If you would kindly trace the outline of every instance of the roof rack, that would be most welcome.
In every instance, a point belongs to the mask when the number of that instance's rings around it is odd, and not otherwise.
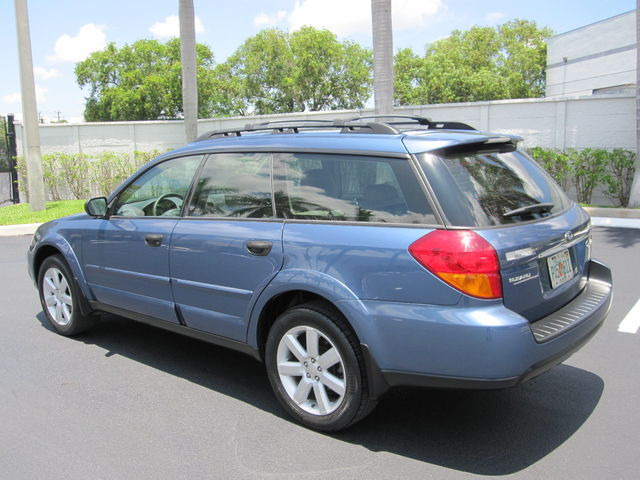
[[[275,134],[282,133],[298,133],[302,130],[309,129],[313,130],[324,129],[340,129],[340,133],[360,133],[393,134],[402,133],[396,126],[416,124],[420,127],[425,126],[429,129],[442,129],[475,130],[474,128],[466,124],[458,122],[434,122],[425,117],[406,115],[370,115],[366,116],[355,117],[344,120],[337,119],[333,120],[316,119],[308,120],[284,120],[246,124],[243,128],[216,130],[205,133],[197,138],[196,142],[214,138],[236,136],[241,136],[245,133],[270,132]],[[397,117],[398,121],[376,122],[365,122],[361,120],[378,119],[392,119]]]
[[[462,122],[453,122],[449,121],[435,122],[425,117],[414,115],[379,114],[381,115],[371,115],[351,118],[349,121],[355,121],[365,119],[397,118],[401,120],[397,121],[383,122],[388,125],[407,125],[412,123],[416,123],[421,126],[426,126],[430,129],[443,129],[466,130],[476,130],[476,129]]]

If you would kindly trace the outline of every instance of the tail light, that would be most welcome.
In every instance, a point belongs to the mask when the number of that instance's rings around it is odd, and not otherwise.
[[[502,297],[500,267],[496,251],[486,240],[473,231],[467,230],[434,230],[411,244],[408,251],[419,263],[445,282],[464,293],[474,297],[485,299],[496,299]]]

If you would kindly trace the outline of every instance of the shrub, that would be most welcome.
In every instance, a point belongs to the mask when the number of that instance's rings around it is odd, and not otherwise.
[[[628,206],[631,189],[635,171],[635,167],[636,153],[632,151],[623,149],[615,149],[609,153],[607,164],[608,173],[605,179],[607,187],[605,194],[615,202],[617,206]]]
[[[608,152],[603,149],[597,149],[587,148],[582,150],[570,149],[567,151],[573,174],[573,183],[576,188],[577,202],[590,204],[594,188],[605,181],[607,173]]]
[[[17,181],[19,190],[23,192],[27,203],[29,201],[28,180],[28,173],[27,169],[26,160],[23,156],[16,156],[16,170],[18,175],[18,179]]]
[[[90,162],[90,174],[91,182],[99,194],[106,196],[119,184],[130,175],[134,168],[129,156],[124,153],[106,152],[102,152]]]
[[[546,170],[565,191],[568,190],[570,184],[572,167],[567,153],[557,150],[539,147],[532,147],[528,152],[535,161]]]
[[[82,199],[87,197],[91,190],[89,186],[89,164],[86,155],[81,153],[67,154],[69,153],[55,153],[59,166],[62,179],[72,195],[77,199]]]
[[[51,200],[58,201],[62,199],[62,195],[60,191],[60,187],[63,186],[63,177],[61,174],[58,160],[59,154],[54,153],[52,154],[46,154],[42,156],[43,178],[44,183],[48,187],[51,198]]]

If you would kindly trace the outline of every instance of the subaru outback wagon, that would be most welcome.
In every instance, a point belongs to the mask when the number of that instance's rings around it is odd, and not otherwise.
[[[47,320],[58,333],[71,336],[90,328],[97,313],[108,312],[248,353],[266,364],[268,378],[279,402],[294,419],[317,430],[340,430],[363,418],[391,386],[480,389],[516,386],[562,362],[593,336],[608,314],[612,292],[610,269],[591,258],[591,219],[517,145],[519,137],[482,133],[458,122],[432,122],[423,117],[383,117],[363,117],[346,121],[279,122],[205,134],[190,145],[160,156],[140,169],[109,196],[88,200],[85,213],[53,221],[40,226],[28,251],[29,265]]]

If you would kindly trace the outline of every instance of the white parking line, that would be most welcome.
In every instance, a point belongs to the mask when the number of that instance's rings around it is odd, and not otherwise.
[[[632,308],[628,313],[623,320],[619,325],[618,330],[620,332],[635,334],[637,333],[640,327],[640,299]]]

